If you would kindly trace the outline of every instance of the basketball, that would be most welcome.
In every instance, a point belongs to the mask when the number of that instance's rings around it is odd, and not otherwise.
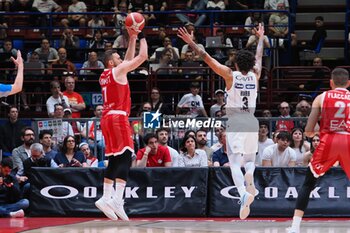
[[[143,29],[145,24],[145,20],[141,13],[134,12],[129,14],[128,14],[125,20],[125,25],[126,27],[130,27],[136,30],[141,30]]]

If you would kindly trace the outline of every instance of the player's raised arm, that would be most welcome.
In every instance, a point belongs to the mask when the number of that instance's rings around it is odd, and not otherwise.
[[[224,65],[223,65],[213,58],[205,51],[198,46],[193,40],[193,33],[192,31],[190,35],[187,30],[184,26],[183,28],[179,28],[177,35],[192,48],[199,57],[203,59],[204,63],[205,61],[212,70],[217,74],[227,80],[231,77],[232,77],[232,70],[228,67]]]
[[[24,67],[23,60],[21,54],[22,53],[18,50],[17,54],[17,58],[15,60],[14,57],[11,57],[11,59],[15,64],[17,68],[17,73],[15,81],[13,85],[12,84],[12,89],[9,95],[12,95],[22,91],[23,83],[23,78],[24,72],[23,74]]]
[[[262,67],[262,59],[264,47],[264,27],[260,22],[258,28],[258,29],[256,32],[256,34],[259,38],[255,56],[256,62],[254,68],[257,79],[260,79]]]
[[[143,32],[139,32],[132,29],[127,32],[130,32],[130,37],[133,37],[138,36],[138,37],[140,41],[140,47],[139,54],[131,60],[125,62],[126,67],[125,68],[129,71],[127,72],[134,70],[139,67],[142,63],[148,59],[148,47],[147,42],[143,34]]]
[[[133,29],[129,27],[126,27],[127,31],[128,35],[129,33],[129,38],[128,47],[125,56],[124,61],[131,60],[134,58],[135,54],[136,43],[137,37],[138,32]]]

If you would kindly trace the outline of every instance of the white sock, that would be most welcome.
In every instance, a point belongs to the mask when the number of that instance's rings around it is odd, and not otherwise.
[[[117,182],[116,181],[115,186],[116,193],[115,197],[117,201],[121,201],[123,200],[123,196],[125,188],[126,183],[125,185],[125,183]]]
[[[293,217],[292,228],[294,229],[298,229],[300,228],[301,220],[302,222],[302,217],[296,216]]]
[[[113,184],[114,183],[104,183],[103,188],[103,194],[102,198],[109,200],[112,196],[114,191]]]

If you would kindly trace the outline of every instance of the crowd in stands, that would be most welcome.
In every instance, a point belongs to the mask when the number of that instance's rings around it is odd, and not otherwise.
[[[29,187],[28,178],[31,174],[31,167],[50,167],[63,169],[67,167],[103,167],[107,165],[104,155],[104,141],[99,123],[102,112],[102,105],[87,106],[80,92],[87,91],[101,92],[83,85],[77,87],[75,82],[95,79],[97,86],[97,78],[104,66],[104,51],[115,48],[122,54],[128,43],[128,37],[124,27],[125,12],[148,12],[173,10],[167,1],[158,0],[146,1],[141,0],[121,1],[96,0],[92,2],[72,0],[69,6],[50,0],[15,0],[1,2],[0,8],[5,11],[60,12],[79,13],[53,17],[54,25],[63,28],[56,44],[50,39],[48,29],[40,29],[40,40],[28,54],[26,78],[39,81],[33,86],[25,86],[21,98],[24,110],[28,110],[32,104],[37,112],[45,112],[49,121],[61,123],[61,130],[42,130],[38,132],[24,124],[18,117],[19,108],[12,106],[8,109],[8,119],[0,128],[0,143],[3,157],[0,168],[0,216],[24,217],[24,210],[29,204],[26,198]],[[183,95],[177,103],[169,104],[162,95],[170,85],[154,87],[142,99],[147,101],[142,104],[136,116],[141,118],[131,123],[136,151],[132,163],[134,167],[192,167],[229,166],[226,152],[225,111],[225,88],[215,88],[213,95],[215,102],[210,106],[205,105],[202,94],[204,75],[201,70],[203,64],[200,57],[186,45],[176,39],[176,32],[172,34],[168,30],[170,21],[166,15],[148,13],[144,15],[148,26],[154,26],[155,32],[146,37],[151,51],[149,61],[150,72],[159,69],[159,75],[185,75],[188,79],[185,85],[177,84],[176,88],[183,90],[190,88],[190,93]],[[286,48],[291,44],[299,48],[293,51],[304,49],[315,49],[318,43],[327,37],[322,16],[315,19],[316,31],[310,43],[297,43],[295,34],[290,31],[288,20],[294,20],[283,12],[272,12],[268,14],[259,12],[214,15],[214,32],[210,35],[219,39],[219,44],[210,45],[217,40],[209,40],[209,35],[200,30],[200,26],[207,25],[211,15],[203,12],[199,14],[179,13],[173,15],[181,22],[176,26],[185,26],[189,32],[193,32],[196,41],[219,61],[234,68],[236,50],[243,49],[256,50],[255,27],[261,22],[269,29],[264,42],[265,51],[264,64],[268,69],[272,67],[270,48]],[[311,108],[309,100],[301,100],[294,108],[293,115],[291,104],[284,101],[279,104],[278,109],[259,109],[264,120],[260,121],[259,138],[259,151],[256,158],[256,165],[279,167],[306,166],[319,140],[319,136],[315,136],[310,143],[306,141],[302,131],[305,126],[305,119],[291,121],[291,117],[307,117]],[[182,128],[172,129],[161,128],[155,131],[143,128],[143,112],[158,111],[165,115],[185,116],[190,118],[203,117],[215,117],[222,120],[222,127],[187,129]],[[189,0],[183,2],[184,10],[246,10],[250,9],[283,10],[291,10],[288,0],[267,0],[263,1],[229,0]],[[11,22],[0,16],[0,38],[4,39],[0,53],[10,53],[14,57],[18,48],[14,48],[11,38],[7,37],[7,28],[11,26]],[[35,25],[46,27],[50,25],[50,19],[44,15],[27,15]],[[238,36],[227,33],[226,29],[217,25],[241,25],[243,30]],[[311,81],[297,87],[298,91],[318,90],[319,86]],[[116,12],[109,18],[101,14],[91,15],[78,14],[96,10]],[[50,90],[50,94],[35,95],[34,101],[28,100],[26,92],[40,93]],[[74,27],[89,28],[84,35],[75,35]],[[82,111],[87,111],[91,119],[85,122],[74,119],[82,117]],[[314,66],[322,66],[322,59],[317,57],[314,61]],[[299,60],[297,54],[290,64],[297,65]],[[280,116],[280,120],[268,121],[273,115]],[[10,207],[2,208],[2,203],[11,203]],[[115,31],[106,30],[105,26],[113,26]],[[187,67],[196,67],[195,71],[187,71]]]

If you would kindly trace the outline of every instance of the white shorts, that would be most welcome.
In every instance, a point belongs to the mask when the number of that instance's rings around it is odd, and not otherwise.
[[[256,132],[237,132],[239,133],[233,132],[226,132],[227,153],[228,155],[231,154],[238,154],[236,153],[243,154],[256,154],[258,150],[258,133]]]

